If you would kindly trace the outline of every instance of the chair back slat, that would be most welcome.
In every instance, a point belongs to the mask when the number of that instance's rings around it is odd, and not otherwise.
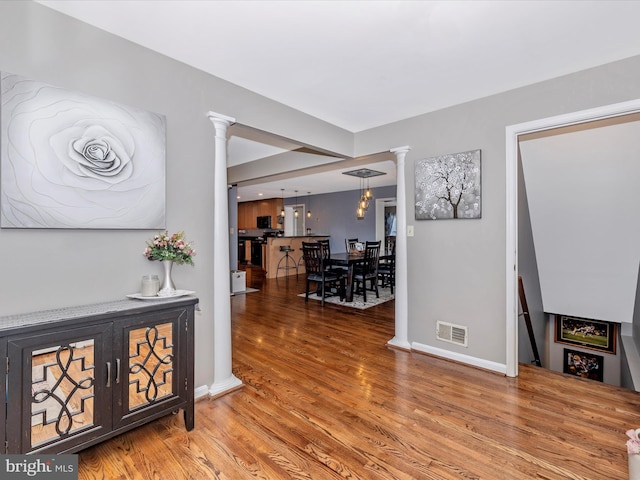
[[[307,274],[321,274],[323,267],[323,263],[322,249],[319,243],[313,242],[302,242],[303,257]]]
[[[329,239],[321,239],[323,240],[319,240],[316,242],[320,245],[321,253],[321,257],[326,261],[330,258],[331,254],[330,246],[330,242]]]
[[[378,267],[379,263],[381,241],[372,242],[368,241],[365,244],[365,263],[364,268],[366,276],[377,276]]]

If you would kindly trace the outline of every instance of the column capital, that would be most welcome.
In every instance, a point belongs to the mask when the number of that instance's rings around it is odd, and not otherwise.
[[[235,123],[236,123],[236,119],[228,116],[211,111],[207,112],[207,116],[213,123],[218,122],[226,124],[226,126],[229,126]]]
[[[390,149],[390,152],[396,154],[396,155],[404,153],[405,154],[412,149],[411,148],[410,146],[401,146],[403,147],[398,147]]]

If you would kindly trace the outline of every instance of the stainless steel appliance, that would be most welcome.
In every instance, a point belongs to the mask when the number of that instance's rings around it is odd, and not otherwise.
[[[260,229],[270,229],[271,227],[271,216],[258,216],[257,219],[257,228]]]

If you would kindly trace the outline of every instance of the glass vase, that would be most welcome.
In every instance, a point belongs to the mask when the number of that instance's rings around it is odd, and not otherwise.
[[[171,276],[172,269],[174,262],[170,260],[162,260],[161,263],[163,267],[163,274],[161,286],[158,292],[158,296],[171,296],[176,294],[176,288]]]

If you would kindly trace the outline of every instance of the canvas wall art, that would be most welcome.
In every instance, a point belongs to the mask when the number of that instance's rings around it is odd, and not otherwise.
[[[43,83],[1,71],[0,198],[0,227],[8,228],[165,229],[165,167],[166,121],[163,115]]]
[[[453,154],[449,154],[416,161],[415,168],[415,220],[460,219],[476,219],[481,218],[481,150],[473,150]]]

